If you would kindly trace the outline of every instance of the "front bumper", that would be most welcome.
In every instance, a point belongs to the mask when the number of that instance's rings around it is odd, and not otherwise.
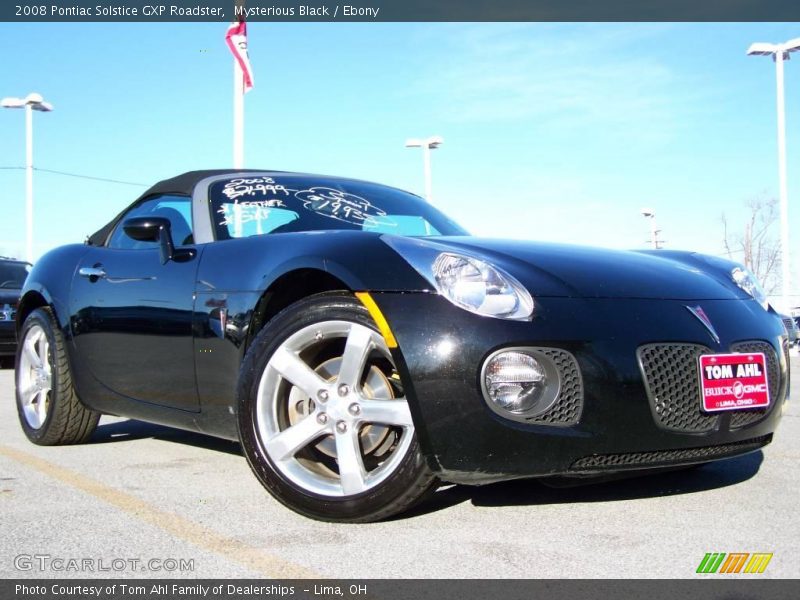
[[[514,478],[559,475],[583,476],[614,471],[691,464],[751,452],[769,443],[780,418],[788,387],[788,357],[784,350],[785,336],[780,320],[753,301],[731,300],[700,301],[539,298],[533,321],[526,322],[484,318],[457,308],[436,294],[377,293],[372,296],[384,314],[398,342],[395,358],[405,382],[420,444],[431,465],[446,482],[478,484]],[[653,400],[649,397],[637,349],[648,344],[699,344],[714,352],[726,352],[745,341],[767,343],[773,349],[778,380],[772,388],[770,409],[753,419],[725,413],[702,431],[677,431],[658,421]],[[566,426],[514,422],[495,414],[484,402],[479,379],[480,367],[488,355],[502,347],[560,348],[575,357],[583,383],[583,401],[578,423]],[[700,322],[685,307],[701,305],[720,335],[720,344],[715,343]]]
[[[0,321],[0,356],[2,357],[15,355],[17,346],[16,334],[14,321]]]

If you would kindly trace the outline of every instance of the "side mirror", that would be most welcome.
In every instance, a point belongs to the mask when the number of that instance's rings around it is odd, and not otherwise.
[[[139,217],[126,220],[123,225],[123,229],[128,236],[137,241],[159,241],[161,231],[164,230],[170,232],[171,225],[168,219],[161,217]]]
[[[175,250],[171,232],[171,224],[168,219],[161,217],[137,217],[126,220],[123,224],[123,228],[126,234],[134,240],[146,242],[159,242],[161,254],[161,263],[164,264],[175,257]]]

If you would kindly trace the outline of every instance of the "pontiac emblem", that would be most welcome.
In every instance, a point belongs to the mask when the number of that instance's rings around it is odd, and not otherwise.
[[[709,318],[700,305],[694,307],[686,306],[687,310],[703,324],[714,340],[718,345],[720,342],[720,338]]]

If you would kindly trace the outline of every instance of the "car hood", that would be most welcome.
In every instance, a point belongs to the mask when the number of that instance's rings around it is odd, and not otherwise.
[[[505,269],[516,278],[535,296],[561,296],[595,298],[626,298],[692,300],[740,299],[749,297],[732,282],[724,270],[705,264],[696,254],[671,252],[667,255],[558,244],[466,237],[443,237],[435,240],[452,248],[483,258]]]

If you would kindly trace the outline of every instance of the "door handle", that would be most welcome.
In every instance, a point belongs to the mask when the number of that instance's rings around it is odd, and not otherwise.
[[[102,268],[94,267],[81,267],[79,270],[79,274],[80,276],[89,278],[94,281],[94,280],[106,278],[107,274]]]

